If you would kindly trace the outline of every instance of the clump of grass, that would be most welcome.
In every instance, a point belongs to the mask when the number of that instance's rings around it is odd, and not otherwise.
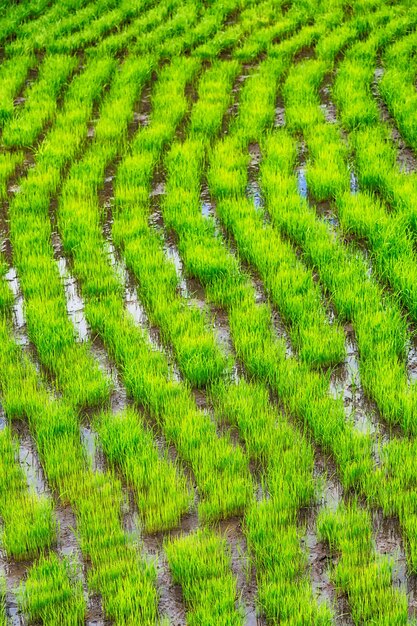
[[[17,442],[13,439],[10,428],[6,427],[0,434],[0,513],[3,524],[1,539],[1,543],[7,554],[17,560],[28,559],[45,550],[56,542],[56,521],[54,513],[52,500],[48,497],[40,496],[29,491],[24,473],[17,459]]]
[[[3,126],[12,117],[14,109],[14,99],[18,91],[23,84],[29,69],[34,65],[35,61],[34,57],[30,55],[22,55],[6,60],[2,65],[0,75],[0,126]]]
[[[153,108],[150,126],[138,134],[133,142],[132,151],[120,165],[115,192],[115,217],[113,227],[113,234],[116,245],[122,249],[126,264],[138,280],[142,298],[151,318],[162,330],[162,337],[172,343],[181,370],[192,386],[201,387],[220,376],[227,365],[226,359],[217,345],[213,332],[208,328],[208,321],[197,308],[188,306],[178,294],[178,281],[174,265],[166,259],[161,238],[147,225],[151,211],[149,198],[153,170],[163,148],[172,136],[186,109],[185,85],[195,74],[199,63],[187,58],[186,62],[177,63],[165,71],[153,97]],[[224,79],[230,84],[233,74],[227,75],[227,65]],[[155,136],[155,128],[160,130],[159,137]],[[155,290],[155,279],[160,287]]]
[[[76,565],[65,559],[61,561],[53,552],[49,556],[43,556],[30,568],[25,582],[20,584],[19,595],[19,603],[22,610],[31,622],[40,622],[45,626],[55,626],[59,624],[63,626],[77,626],[85,623],[86,605],[82,585]]]
[[[183,459],[191,465],[201,496],[198,513],[205,519],[209,520],[240,513],[252,489],[246,459],[240,449],[234,447],[226,437],[218,437],[215,426],[209,417],[198,410],[186,384],[173,383],[167,358],[163,353],[154,349],[145,333],[137,327],[125,309],[119,282],[106,257],[100,223],[100,214],[95,192],[108,159],[114,158],[121,143],[131,111],[131,93],[122,81],[128,77],[126,72],[109,95],[93,144],[83,160],[70,173],[58,210],[58,217],[64,245],[74,258],[74,274],[79,278],[86,305],[85,313],[93,331],[99,334],[117,363],[123,370],[125,384],[129,392],[137,402],[145,406],[158,421],[169,443],[174,443]],[[183,340],[179,347],[187,348],[187,326],[182,329],[179,323],[192,321],[200,333],[202,318],[183,310],[178,320],[178,308],[175,303],[168,320],[164,321],[167,304],[155,299],[152,275],[138,263],[138,257],[134,255],[136,237],[149,229],[146,220],[126,219],[115,210],[113,229],[118,235],[122,253],[148,282],[144,285],[149,292],[149,300],[166,329],[167,333],[176,332]],[[159,117],[149,133],[140,132],[135,140],[144,152],[158,153],[172,135],[186,108],[182,98],[168,117],[165,112],[171,100],[165,97],[180,92],[167,69],[159,88]],[[124,164],[129,169],[135,201],[143,200],[152,171],[152,159],[135,157]],[[185,355],[196,360],[194,381],[200,382],[219,371],[219,360],[213,364],[203,361],[207,354],[205,342],[198,344],[198,333]],[[175,64],[177,78],[181,77],[183,88],[199,67],[199,61],[189,61]],[[121,183],[116,192],[122,200],[120,211],[129,209],[128,199],[132,194],[123,195],[124,187]],[[172,268],[166,273],[167,283],[172,294],[173,273]],[[80,180],[83,188],[82,197],[89,199],[80,213]],[[114,101],[119,102],[119,114],[114,116]],[[132,67],[144,67],[138,60],[132,60]],[[109,118],[115,122],[110,127],[107,123]],[[210,338],[209,349],[214,345]]]
[[[376,620],[379,625],[408,624],[407,605],[407,598],[404,590],[394,588],[392,578],[392,562],[375,552],[372,534],[372,526],[369,513],[359,508],[355,503],[341,507],[334,513],[327,510],[320,513],[317,523],[320,537],[329,544],[332,552],[341,556],[332,570],[331,575],[339,592],[346,593],[355,624],[370,623]]]
[[[25,93],[26,103],[4,126],[2,139],[5,146],[30,146],[47,121],[51,120],[56,113],[58,96],[63,86],[76,66],[77,60],[73,57],[62,55],[54,55],[45,58],[39,71],[39,78]]]
[[[185,478],[176,465],[169,461],[166,455],[162,457],[158,454],[151,432],[146,431],[143,425],[141,416],[132,409],[127,410],[115,416],[108,413],[103,413],[97,423],[97,429],[103,449],[109,461],[119,467],[129,484],[133,487],[140,515],[146,532],[151,532],[165,530],[179,525],[181,516],[189,509],[191,502],[191,495],[187,487]]]
[[[76,345],[73,327],[67,315],[66,304],[56,263],[51,245],[51,228],[48,211],[51,198],[56,191],[65,166],[77,153],[83,141],[87,123],[94,103],[99,97],[102,89],[115,64],[110,58],[90,63],[83,73],[76,77],[68,90],[62,111],[57,117],[54,127],[49,131],[38,152],[35,167],[30,170],[26,179],[22,180],[19,191],[10,203],[10,238],[13,248],[14,260],[19,276],[25,303],[25,309],[28,333],[35,345],[40,359],[47,369],[55,375],[58,386],[76,406],[101,403],[109,394],[109,381],[105,379],[89,352],[88,345]],[[62,64],[66,72],[72,66],[68,64]]]
[[[194,626],[230,625],[235,626],[243,624],[244,618],[242,610],[236,608],[237,595],[236,580],[231,571],[231,558],[225,540],[211,530],[199,530],[194,533],[175,540],[166,541],[164,547],[172,574],[174,582],[181,585],[182,592],[187,609],[187,623]]]

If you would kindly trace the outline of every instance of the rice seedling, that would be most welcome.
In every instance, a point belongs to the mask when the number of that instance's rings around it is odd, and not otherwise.
[[[56,192],[60,179],[60,174],[70,158],[74,157],[82,144],[87,122],[94,103],[114,66],[111,58],[90,63],[86,71],[74,79],[65,99],[64,107],[58,116],[55,124],[40,146],[36,166],[30,170],[26,179],[22,180],[19,192],[9,204],[10,236],[14,254],[14,262],[18,271],[25,301],[25,310],[29,335],[37,349],[40,360],[56,377],[58,386],[64,389],[73,402],[79,406],[101,402],[108,395],[109,383],[101,374],[86,345],[76,345],[73,326],[67,317],[65,301],[58,270],[51,245],[51,228],[48,217],[49,206],[52,195]],[[67,130],[71,123],[71,133]]]
[[[18,560],[31,558],[49,547],[56,541],[56,523],[51,498],[44,496],[39,496],[28,488],[25,475],[17,459],[17,451],[18,443],[12,435],[10,428],[7,427],[0,432],[0,514],[3,525],[1,536],[1,544],[8,556]]]
[[[394,588],[392,584],[392,564],[387,558],[377,554],[374,548],[370,515],[356,504],[344,505],[335,512],[325,510],[320,513],[317,523],[320,536],[330,545],[331,552],[339,554],[338,563],[332,568],[331,575],[339,591],[346,593],[352,614],[352,618],[355,624],[371,623],[376,620],[379,625],[408,624],[407,603],[406,595],[404,590]]]
[[[134,622],[148,624],[154,623],[157,615],[154,566],[141,559],[137,546],[122,526],[121,515],[123,496],[119,481],[110,473],[94,473],[88,467],[80,438],[77,417],[72,408],[63,401],[54,400],[40,384],[35,367],[21,352],[10,336],[7,322],[2,318],[0,329],[0,360],[1,368],[0,389],[6,414],[11,418],[27,418],[37,446],[46,477],[62,502],[73,507],[77,522],[77,536],[83,556],[90,560],[89,588],[101,594],[105,614],[117,624],[124,625]],[[60,606],[48,606],[54,619]],[[34,610],[39,610],[35,594],[31,601]],[[80,603],[76,602],[73,616],[77,618]],[[62,592],[52,590],[61,598]]]
[[[315,488],[313,478],[313,452],[309,443],[280,416],[270,403],[266,387],[259,383],[248,383],[242,380],[236,385],[223,386],[212,390],[213,398],[218,418],[225,419],[237,428],[245,444],[249,456],[258,466],[262,474],[262,488],[268,495],[250,504],[245,517],[244,527],[250,553],[254,559],[257,576],[259,610],[271,621],[294,619],[297,615],[302,617],[305,623],[318,624],[328,624],[332,622],[331,611],[327,605],[318,606],[311,589],[306,560],[300,541],[304,530],[297,525],[297,512],[313,500]]]
[[[415,75],[414,57],[416,46],[416,32],[411,32],[388,47],[384,55],[384,72],[379,83],[379,89],[381,94],[396,122],[401,133],[408,144],[414,148],[416,147],[416,130],[413,121],[413,114],[415,103],[415,97],[413,86]]]
[[[220,239],[215,237],[215,232],[201,215],[198,192],[193,191],[194,181],[198,181],[198,165],[193,168],[189,165],[198,161],[201,148],[195,140],[190,139],[172,149],[167,158],[168,174],[175,173],[176,178],[182,185],[181,204],[170,191],[170,177],[167,183],[167,193],[163,205],[165,221],[179,234],[179,248],[182,253],[187,270],[200,279],[215,303],[228,308],[230,314],[241,317],[247,335],[251,318],[255,317],[257,322],[262,317],[256,311],[262,312],[264,333],[266,344],[262,342],[263,363],[266,363],[265,350],[267,344],[271,360],[279,357],[278,349],[274,350],[272,336],[267,311],[255,306],[253,296],[251,301],[250,288],[239,276],[238,267],[232,258],[226,254]],[[301,575],[305,570],[305,559],[300,547],[299,536],[294,516],[290,527],[285,503],[278,499],[262,501],[262,506],[253,505],[248,514],[248,538],[253,542],[256,562],[262,572],[258,579],[262,610],[272,619],[289,615],[298,606],[299,599],[308,597],[309,581]],[[242,387],[226,387],[225,396],[232,398],[224,412],[229,418],[235,412],[241,420],[245,419],[244,404],[249,396]],[[331,619],[329,610],[325,607],[319,609],[313,601],[306,600],[303,606],[303,616],[313,624],[319,616],[323,623],[328,623]],[[288,541],[283,551],[276,552],[276,538],[284,533],[288,531]],[[251,372],[250,359],[253,355],[253,342],[243,359]],[[234,338],[236,349],[241,348],[244,335],[236,331]],[[247,115],[253,129],[257,119],[263,119],[265,109],[261,108],[259,118]],[[278,471],[271,480],[282,486]],[[252,321],[252,337],[257,337],[259,343],[259,335]],[[263,444],[273,434],[266,429]],[[236,186],[236,177],[230,176],[227,181]],[[268,548],[271,561],[262,556]],[[249,404],[247,418],[255,409]],[[216,390],[213,394],[214,402],[220,392]],[[280,458],[279,452],[274,448],[275,457]],[[295,501],[294,512],[301,505]],[[294,581],[301,579],[300,585],[294,586]],[[271,440],[271,447],[276,441],[278,435]],[[248,137],[252,137],[253,130],[248,130]],[[278,570],[278,562],[283,562],[282,568]],[[276,369],[276,364],[271,364],[272,371]],[[242,404],[236,407],[238,398]],[[212,292],[210,287],[217,282]],[[197,243],[205,243],[196,248]],[[346,451],[346,438],[343,445]],[[231,325],[232,335],[235,328]],[[246,306],[242,312],[242,303]],[[344,421],[342,414],[340,424]],[[294,561],[298,566],[293,568]]]
[[[292,175],[291,190],[287,196],[288,212],[296,212],[297,217],[287,219],[283,211],[271,210],[271,216],[310,256],[311,261],[318,269],[321,279],[332,296],[337,312],[346,320],[353,320],[360,349],[362,382],[366,390],[376,401],[386,420],[399,421],[406,430],[413,430],[414,392],[408,386],[403,357],[406,345],[406,327],[395,304],[386,299],[382,291],[368,275],[366,266],[358,254],[354,256],[335,239],[326,224],[317,220],[305,202],[297,195],[296,178]],[[343,154],[337,147],[337,137],[333,136],[333,141],[327,144],[328,160],[327,169],[333,173],[327,190],[322,188],[323,177],[316,171],[310,181],[315,195],[315,180],[320,179],[320,186],[317,192],[318,197],[328,199],[332,197],[341,198],[341,193],[348,184],[346,179],[341,187],[344,165]],[[305,136],[309,147],[313,143],[312,158],[319,173],[323,165],[317,161],[316,122],[309,120],[306,126],[308,130]],[[313,81],[306,75],[305,84],[311,92],[309,107],[314,107],[314,98],[323,70],[318,67],[319,71],[311,64],[312,77],[317,73]],[[337,201],[342,221],[346,213],[345,208],[356,204],[356,199],[346,192],[342,200]],[[279,157],[282,168],[287,168],[291,147],[284,148],[280,137],[275,146],[283,156]],[[299,94],[300,100],[292,93],[287,109],[292,108],[291,98],[297,102],[305,99]],[[355,283],[360,280],[356,293],[362,293],[360,298],[355,297]],[[363,207],[364,199],[359,195],[357,207]],[[292,163],[296,155],[292,148]],[[300,219],[301,214],[305,215],[303,223]],[[303,106],[296,103],[296,110]],[[318,111],[317,94],[315,107]],[[386,376],[381,376],[382,371],[386,371]],[[327,265],[328,271],[321,272]],[[333,257],[329,257],[331,248]],[[305,71],[301,68],[295,72]],[[282,179],[280,175],[274,180]],[[387,387],[391,390],[387,395]],[[325,246],[329,252],[324,252]]]
[[[18,93],[24,82],[29,69],[33,66],[35,61],[33,57],[29,55],[22,55],[21,57],[13,58],[8,60],[3,63],[0,72],[0,83],[1,87],[0,92],[0,124],[2,127],[9,118],[13,115],[14,105],[14,99]]]
[[[236,626],[243,624],[244,618],[242,611],[236,608],[237,593],[236,586],[236,581],[231,571],[231,560],[224,540],[213,532],[208,530],[200,530],[196,533],[166,542],[165,547],[169,565],[175,582],[181,585],[182,592],[187,609],[187,623],[191,625],[210,626],[215,624]]]
[[[142,298],[151,318],[161,329],[163,334],[173,345],[180,369],[193,386],[201,387],[221,374],[227,362],[216,344],[214,335],[209,331],[207,322],[196,307],[185,306],[177,294],[178,282],[174,265],[166,260],[161,239],[147,226],[151,210],[149,199],[153,167],[166,143],[171,139],[174,131],[185,112],[187,103],[182,93],[186,82],[199,65],[193,61],[190,66],[170,67],[166,76],[162,74],[160,84],[153,97],[153,110],[149,126],[136,136],[129,157],[120,164],[115,189],[115,209],[112,233],[116,245],[123,249],[123,255],[127,266],[138,280]],[[217,68],[218,74],[222,74],[228,88],[236,71],[236,64]],[[155,277],[160,287],[155,291]],[[165,112],[171,102],[169,115]],[[206,80],[212,80],[210,74]]]
[[[38,79],[24,95],[25,99],[24,106],[4,125],[2,138],[5,146],[28,146],[33,144],[34,140],[43,127],[45,123],[52,119],[57,110],[57,99],[64,83],[70,78],[70,74],[76,67],[76,59],[62,55],[53,55],[45,59],[39,71]]]
[[[4,13],[0,22],[0,34],[2,42],[8,37],[14,34],[24,20],[32,18],[36,18],[41,15],[43,11],[48,7],[48,0],[38,0],[34,2],[23,2],[13,6],[8,10],[7,15]],[[6,8],[2,5],[2,9]]]
[[[40,51],[46,48],[56,39],[70,34],[83,28],[93,17],[97,19],[101,14],[113,9],[117,3],[116,0],[96,0],[92,3],[85,0],[55,3],[39,19],[25,22],[21,25],[16,34],[16,38],[7,45],[8,54],[14,54],[24,50]]]
[[[63,201],[58,208],[58,220],[61,227],[63,246],[74,256],[74,273],[79,278],[82,291],[86,301],[86,316],[93,330],[99,334],[111,354],[123,370],[126,387],[135,400],[146,407],[163,427],[167,440],[176,444],[179,453],[192,467],[202,498],[199,508],[201,515],[208,518],[235,514],[242,508],[251,490],[246,460],[239,448],[234,448],[226,438],[217,437],[215,427],[208,416],[197,410],[187,387],[169,380],[169,370],[165,355],[153,349],[148,339],[124,310],[119,283],[105,255],[97,199],[83,204],[83,214],[74,209],[80,206],[78,198],[78,185],[79,177],[76,167],[63,190]],[[124,131],[122,115],[114,118],[113,102],[110,98],[108,110],[102,114],[96,133],[96,141],[80,166],[86,177],[85,199],[96,191],[94,170],[83,166],[88,162],[96,162],[103,172],[105,161],[96,161],[96,154],[107,146],[109,159],[115,156],[114,150],[118,146],[108,141],[111,136],[118,142],[119,133]],[[190,60],[183,64],[184,80],[195,73],[199,65],[197,61]],[[101,123],[105,129],[108,114],[118,122],[112,129],[111,135],[101,134]],[[156,124],[153,133],[163,141],[169,125]],[[199,360],[196,369],[197,374],[210,366]],[[173,111],[173,124],[184,109],[182,103],[178,112]],[[72,184],[77,192],[76,203],[72,202],[71,193]],[[131,111],[130,103],[122,100],[127,112]],[[113,229],[117,230],[117,211],[114,217]],[[170,82],[168,72],[165,77],[169,88]],[[89,271],[90,263],[94,264],[95,271]],[[90,218],[85,219],[88,210]]]
[[[113,30],[121,27],[125,21],[129,21],[133,18],[141,14],[143,10],[148,4],[150,0],[143,0],[137,3],[132,3],[131,0],[121,0],[113,9],[110,5],[110,10],[103,13],[102,15],[98,14],[77,32],[71,33],[56,40],[50,40],[48,47],[49,51],[54,52],[70,52],[76,50],[85,48],[88,44],[97,43],[109,33]]]
[[[144,529],[148,532],[160,531],[172,527],[178,526],[182,515],[189,509],[191,502],[191,496],[184,477],[178,468],[168,459],[166,454],[161,458],[154,444],[152,434],[144,429],[141,417],[132,409],[127,410],[114,416],[109,413],[103,413],[97,420],[97,431],[100,438],[100,442],[109,461],[119,467],[129,484],[133,488]]]
[[[19,602],[23,611],[31,622],[40,622],[45,626],[55,626],[59,624],[63,626],[76,626],[84,623],[86,607],[81,581],[76,571],[76,566],[67,560],[60,561],[52,552],[49,556],[42,556],[30,569],[25,582],[21,584],[19,591]]]
[[[175,10],[180,6],[181,2],[177,1],[167,0],[168,1],[158,3],[157,6],[153,6],[142,15],[135,19],[122,30],[108,36],[97,45],[87,48],[87,54],[92,54],[96,55],[103,54],[115,54],[128,49],[140,36],[145,37],[149,31],[153,32],[162,24],[167,20],[172,19],[175,14]]]

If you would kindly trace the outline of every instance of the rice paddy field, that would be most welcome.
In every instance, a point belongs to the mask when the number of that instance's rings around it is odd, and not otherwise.
[[[272,626],[417,625],[417,5],[412,0],[0,0],[0,626]]]

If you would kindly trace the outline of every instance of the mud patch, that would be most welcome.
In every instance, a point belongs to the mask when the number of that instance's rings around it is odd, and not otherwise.
[[[286,125],[284,101],[281,93],[279,93],[276,103],[274,121],[274,128],[280,127],[284,127]]]
[[[65,294],[67,314],[73,326],[78,342],[82,343],[88,341],[90,334],[90,329],[84,313],[85,307],[84,301],[80,294],[77,281],[71,274],[65,257],[61,256],[57,260],[57,264],[62,283],[64,288]]]
[[[359,352],[352,323],[345,326],[346,341],[345,345],[346,351],[346,357],[344,363],[339,366],[334,368],[330,379],[330,393],[335,398],[342,398],[344,403],[346,414],[348,419],[353,422],[355,428],[360,432],[373,435],[378,431],[378,424],[375,417],[372,405],[366,400],[364,392],[361,385],[359,369]]]
[[[332,78],[330,75],[327,75],[324,80],[322,86],[319,91],[320,99],[321,102],[320,107],[327,123],[332,124],[337,123],[337,112],[336,107],[331,98],[331,94]]]
[[[16,269],[12,266],[5,275],[5,279],[8,283],[14,297],[14,301],[12,307],[12,312],[14,336],[17,343],[22,346],[29,346],[29,339],[27,334],[26,321],[24,311],[24,303],[23,296]]]
[[[40,495],[52,495],[47,484],[37,451],[35,444],[30,434],[28,426],[24,421],[17,421],[13,423],[13,429],[18,436],[19,444],[18,459],[20,465],[24,472],[29,490]]]

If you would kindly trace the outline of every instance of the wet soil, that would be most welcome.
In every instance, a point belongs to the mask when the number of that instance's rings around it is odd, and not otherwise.
[[[251,70],[256,65],[247,63],[242,66],[243,73],[237,77],[232,88],[232,101],[223,117],[221,131],[221,135],[228,135],[230,130],[230,126],[238,114],[239,106],[239,96],[245,81],[249,78]]]
[[[248,167],[248,182],[246,190],[246,195],[253,204],[255,209],[263,214],[263,215],[266,220],[267,214],[263,211],[265,204],[262,192],[258,181],[260,168],[261,156],[261,152],[259,144],[255,143],[249,144],[249,153],[251,158]]]
[[[325,119],[327,123],[333,124],[337,123],[337,114],[336,107],[331,98],[331,92],[333,80],[333,74],[327,74],[324,79],[321,87],[319,91],[320,99],[320,107],[324,115]]]
[[[274,128],[281,127],[285,127],[286,122],[285,119],[285,109],[284,100],[281,92],[279,92],[276,100],[276,104],[274,122]]]

